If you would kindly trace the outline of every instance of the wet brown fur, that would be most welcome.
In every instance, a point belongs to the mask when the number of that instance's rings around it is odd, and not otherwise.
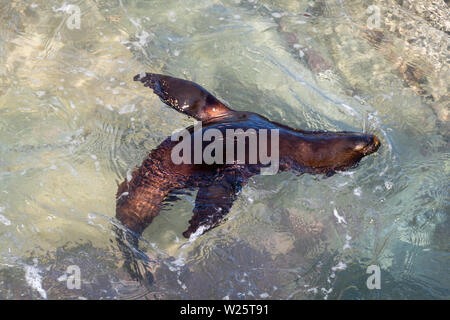
[[[291,128],[285,125],[273,122],[258,114],[249,112],[233,111],[200,86],[192,82],[157,74],[147,73],[135,76],[135,81],[141,81],[144,85],[153,89],[163,102],[179,111],[202,121],[203,130],[214,128],[220,130],[225,138],[225,129],[279,129],[279,172],[290,170],[306,173],[331,175],[338,170],[346,170],[356,165],[363,157],[376,151],[381,144],[375,136],[362,133],[342,132],[305,131]],[[202,232],[209,230],[221,222],[231,207],[236,195],[249,178],[260,173],[263,166],[259,161],[254,165],[236,163],[232,164],[174,164],[171,159],[171,150],[179,141],[171,141],[170,136],[150,153],[139,168],[134,171],[130,181],[124,181],[119,187],[117,194],[117,218],[127,227],[139,235],[151,222],[159,214],[163,201],[171,191],[178,189],[199,188],[196,198],[194,214],[189,227],[183,234],[186,238],[203,226]],[[271,150],[269,138],[267,150]],[[194,132],[191,126],[188,131]],[[248,158],[248,147],[245,154]],[[204,143],[203,148],[208,144]]]

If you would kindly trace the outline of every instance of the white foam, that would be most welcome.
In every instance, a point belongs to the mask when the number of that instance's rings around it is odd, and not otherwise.
[[[178,279],[177,280],[178,283],[182,288],[184,290],[188,289],[187,288],[187,286],[182,282]]]
[[[343,250],[349,249],[351,248],[350,244],[350,240],[353,238],[347,234],[346,235],[346,242],[343,247]]]
[[[204,233],[204,231],[208,230],[209,228],[209,226],[208,226],[202,225],[204,226],[200,226],[195,232],[190,235],[189,239],[189,243],[194,242],[198,237]]]
[[[58,8],[52,7],[53,12],[61,12],[59,11],[66,13],[71,13],[71,11],[75,5],[69,4],[64,3],[60,8]]]
[[[132,179],[132,171],[130,170],[128,170],[126,174],[127,183],[128,181],[129,183]]]
[[[347,223],[344,217],[339,215],[336,209],[334,209],[333,212],[334,216],[337,218],[338,222],[338,223],[342,223],[347,224]]]
[[[142,47],[144,47],[146,45],[148,41],[147,41],[150,36],[150,34],[144,30],[143,30],[141,34],[136,33],[136,37],[140,40],[136,43],[138,44]]]
[[[344,270],[348,267],[347,266],[345,263],[341,262],[339,262],[336,266],[332,267],[332,271],[340,270]]]
[[[119,109],[118,113],[121,114],[125,114],[133,112],[135,108],[135,104],[126,104],[128,105],[124,105],[121,109]]]
[[[331,288],[328,290],[324,288],[321,288],[321,291],[325,294],[324,299],[326,300],[328,299],[328,295],[332,292],[333,289]]]
[[[4,224],[6,226],[7,226],[11,225],[11,221],[4,216],[0,214],[0,222]],[[4,208],[2,207],[0,207],[0,212],[3,212],[4,210]]]
[[[183,252],[181,252],[176,260],[172,261],[169,265],[168,263],[169,270],[173,272],[174,271],[179,271],[181,267],[185,265],[185,260],[183,256]]]
[[[317,287],[313,287],[315,288],[311,288],[305,291],[309,293],[310,292],[312,292],[313,294],[317,294],[318,292],[318,291]]]
[[[40,271],[37,267],[33,266],[25,266],[25,278],[27,283],[31,288],[35,290],[40,294],[42,298],[47,299],[47,295],[46,291],[42,288],[42,278],[40,275]]]

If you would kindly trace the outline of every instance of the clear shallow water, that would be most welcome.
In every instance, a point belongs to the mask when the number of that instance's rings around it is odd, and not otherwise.
[[[42,298],[152,298],[327,299],[450,298],[448,184],[449,178],[448,69],[448,13],[439,6],[423,11],[419,2],[410,6],[389,0],[381,5],[380,26],[374,33],[367,29],[367,1],[254,1],[88,1],[77,3],[81,10],[80,29],[68,29],[68,4],[61,1],[0,2],[0,56],[0,297],[9,299]],[[113,232],[116,187],[146,155],[173,131],[193,123],[186,117],[167,108],[148,90],[131,81],[133,76],[143,70],[174,75],[198,82],[234,108],[257,112],[296,128],[367,131],[377,134],[384,144],[376,155],[364,159],[357,169],[328,178],[286,173],[275,176],[253,178],[234,204],[227,223],[190,242],[181,237],[191,215],[195,193],[182,195],[158,216],[143,235],[140,248],[159,263],[153,265],[156,281],[151,287],[133,281],[123,267],[124,261]],[[80,291],[67,289],[64,274],[69,265],[79,265],[82,283]],[[381,269],[381,290],[367,290],[367,266],[378,265]]]

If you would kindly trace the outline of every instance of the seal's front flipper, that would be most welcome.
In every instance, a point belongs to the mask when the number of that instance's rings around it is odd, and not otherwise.
[[[192,233],[198,232],[201,234],[217,226],[222,221],[224,216],[228,213],[231,207],[240,186],[229,182],[220,181],[216,184],[206,187],[200,187],[195,202],[194,214],[191,220],[189,221],[190,225],[188,229],[183,234],[184,237],[189,238]]]
[[[142,82],[145,86],[153,89],[154,93],[158,95],[163,102],[180,112],[184,113],[200,121],[210,120],[210,119],[224,115],[232,111],[211,94],[199,85],[193,82],[159,74],[146,73],[142,73],[135,76],[133,80]]]

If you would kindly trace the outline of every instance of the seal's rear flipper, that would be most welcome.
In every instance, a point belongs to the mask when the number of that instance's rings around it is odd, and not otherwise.
[[[138,248],[139,240],[136,234],[133,234],[122,228],[114,225],[113,229],[116,235],[116,239],[119,249],[122,254],[122,258],[124,263],[123,267],[133,279],[140,282],[146,286],[150,286],[155,282],[154,271],[149,265],[153,264],[155,269],[158,265],[157,261],[152,260],[143,252]]]
[[[219,182],[208,187],[200,187],[195,202],[194,214],[191,220],[189,221],[190,225],[188,229],[183,234],[184,237],[189,238],[194,233],[198,232],[201,234],[214,228],[222,221],[224,216],[228,213],[236,196],[239,186],[237,186],[228,182]]]
[[[210,119],[221,116],[233,111],[227,107],[211,94],[199,85],[193,82],[164,75],[148,73],[142,73],[135,76],[133,80],[142,82],[145,86],[153,89],[154,93],[158,95],[163,102],[180,112],[184,113],[200,121],[210,120]]]

